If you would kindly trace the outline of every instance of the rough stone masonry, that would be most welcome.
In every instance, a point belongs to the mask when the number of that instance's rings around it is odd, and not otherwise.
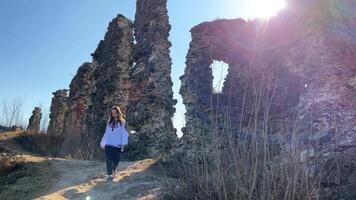
[[[170,29],[171,29],[167,12],[167,0],[138,0],[136,4],[137,8],[134,25],[136,43],[134,51],[134,60],[135,64],[130,73],[130,77],[133,87],[130,94],[130,103],[128,109],[128,122],[138,133],[136,137],[138,144],[137,148],[147,151],[147,155],[154,156],[169,152],[176,140],[176,129],[173,127],[172,118],[175,111],[174,105],[178,102],[173,97],[171,73],[171,61],[169,48],[172,46],[168,39]]]
[[[62,89],[54,92],[53,93],[52,103],[51,103],[49,119],[50,119],[47,131],[48,134],[53,135],[61,135],[63,131],[64,127],[64,123],[65,113],[67,112],[68,108],[67,104],[68,98],[68,90],[66,89]]]
[[[42,108],[36,107],[35,107],[30,118],[29,117],[29,121],[27,129],[27,133],[31,133],[29,134],[35,133],[39,133],[40,129],[40,124],[42,116],[41,109]]]
[[[58,112],[55,107],[65,105],[58,103],[58,95],[53,98],[50,120],[55,124],[64,124],[64,129],[57,125],[49,131],[65,135],[64,148],[63,154],[76,152],[74,141],[84,144],[90,149],[95,148],[104,131],[106,121],[112,106],[119,105],[126,117],[128,129],[136,131],[130,137],[130,145],[131,151],[141,155],[152,156],[157,156],[168,152],[176,140],[176,131],[173,127],[172,118],[175,111],[174,105],[177,101],[173,97],[171,74],[171,59],[169,55],[169,49],[171,45],[168,39],[170,28],[167,12],[167,0],[138,0],[136,14],[134,23],[120,14],[110,22],[104,38],[99,44],[96,50],[92,55],[93,59],[91,63],[84,63],[78,70],[70,85],[69,96],[66,101],[68,109],[65,113],[66,117],[62,118],[62,112]],[[90,153],[95,157],[95,152]],[[137,40],[134,46],[134,39]]]
[[[328,160],[328,166],[322,179],[323,193],[333,199],[356,198],[356,99],[356,12],[356,1],[340,0],[322,0],[304,1],[290,0],[289,8],[267,21],[257,20],[246,21],[242,19],[228,20],[219,20],[203,23],[191,29],[192,39],[188,53],[184,75],[180,77],[182,82],[180,90],[187,111],[185,115],[186,125],[182,130],[183,134],[181,146],[188,148],[201,145],[202,141],[214,130],[228,130],[232,132],[262,130],[260,126],[267,115],[269,121],[268,134],[281,140],[292,135],[293,131],[297,133],[298,143],[305,151],[310,159]],[[211,66],[214,60],[223,61],[229,65],[228,73],[221,93],[213,93]]]
[[[119,105],[123,112],[125,113],[128,104],[130,84],[129,73],[132,63],[133,39],[133,35],[132,31],[133,25],[131,21],[127,19],[122,15],[119,15],[109,23],[108,29],[104,39],[99,44],[95,52],[92,54],[94,69],[92,74],[92,78],[94,82],[91,95],[90,94],[91,103],[88,108],[86,120],[87,128],[87,134],[96,141],[100,140],[106,125],[106,122],[112,106]]]
[[[62,150],[62,155],[73,154],[77,151],[81,143],[82,134],[87,133],[87,125],[85,121],[88,115],[88,109],[91,104],[91,95],[93,92],[93,87],[94,83],[92,74],[95,66],[91,63],[86,62],[81,65],[78,69],[76,74],[72,80],[69,87],[69,92],[70,91],[67,104],[68,104],[68,109],[66,113],[65,113],[63,134],[64,140]]]

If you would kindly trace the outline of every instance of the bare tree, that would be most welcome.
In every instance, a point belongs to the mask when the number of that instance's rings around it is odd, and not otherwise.
[[[13,126],[19,126],[23,127],[27,124],[26,123],[23,117],[23,110],[24,98],[22,97],[17,97],[10,101],[6,100],[3,100],[2,103],[2,107],[1,116],[0,120],[3,125],[8,127]]]

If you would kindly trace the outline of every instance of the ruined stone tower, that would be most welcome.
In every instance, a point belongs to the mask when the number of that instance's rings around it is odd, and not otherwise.
[[[112,106],[117,105],[122,109],[127,121],[127,129],[134,131],[130,136],[129,150],[133,155],[150,156],[157,156],[169,151],[176,139],[176,131],[173,127],[172,119],[175,109],[176,100],[173,99],[172,82],[170,75],[171,71],[171,61],[169,50],[171,44],[168,40],[170,28],[168,20],[166,0],[138,0],[137,5],[137,10],[134,24],[120,14],[109,23],[107,32],[95,51],[92,55],[93,59],[91,63],[84,63],[78,70],[70,85],[70,93],[68,99],[68,110],[65,115],[63,132],[64,136],[63,154],[77,151],[71,147],[78,147],[71,141],[78,141],[88,149],[97,149],[96,153],[89,153],[99,155],[100,151],[98,143],[103,133]],[[52,104],[58,104],[58,99],[54,98]],[[59,114],[53,111],[52,118]],[[134,35],[136,40],[136,44],[134,47]]]
[[[91,104],[91,97],[93,90],[93,77],[92,75],[94,68],[93,64],[87,62],[82,64],[77,71],[77,73],[71,82],[69,87],[70,89],[68,100],[68,109],[65,115],[64,124],[64,131],[63,129],[64,140],[62,150],[62,154],[64,155],[75,152],[78,148],[80,146],[82,135],[87,132],[87,124],[85,123],[86,117],[87,119],[89,105]]]
[[[94,68],[92,76],[94,82],[93,85],[93,91],[90,97],[91,104],[88,108],[86,121],[87,127],[87,132],[96,142],[102,136],[112,106],[118,105],[125,114],[129,99],[129,91],[130,87],[129,78],[129,73],[132,63],[133,37],[132,29],[133,25],[131,21],[127,19],[123,15],[119,15],[109,23],[108,29],[104,39],[99,44],[96,50],[92,55]]]
[[[354,193],[352,188],[355,184],[355,176],[356,128],[356,58],[356,24],[355,3],[347,0],[318,0],[308,1],[288,0],[291,4],[290,8],[267,21],[255,20],[246,21],[242,19],[220,20],[202,23],[191,29],[192,39],[188,53],[184,75],[180,77],[182,82],[180,90],[187,111],[185,115],[186,124],[183,129],[182,146],[188,148],[200,145],[205,142],[209,143],[211,133],[230,133],[237,137],[247,134],[262,133],[280,142],[282,149],[287,150],[289,145],[297,145],[307,155],[303,155],[311,162],[318,163],[328,159],[327,169],[321,182],[328,194],[342,200],[338,193],[343,190],[343,194]],[[229,65],[228,73],[221,93],[213,93],[211,65],[214,60],[223,61]],[[310,170],[321,170],[313,165]],[[296,135],[292,142],[287,138]],[[336,179],[335,174],[341,175]]]
[[[64,133],[72,135],[79,135],[86,131],[86,127],[85,120],[87,116],[87,112],[88,108],[91,103],[91,97],[93,86],[93,78],[92,74],[94,69],[93,63],[83,63],[79,68],[76,75],[72,80],[69,87],[70,91],[68,99],[68,111],[66,112],[64,126]]]
[[[51,103],[49,119],[50,119],[47,131],[48,134],[53,135],[62,135],[63,133],[64,123],[65,113],[67,112],[68,108],[67,104],[68,98],[68,92],[67,88],[62,90],[58,90],[54,92],[53,93],[52,103]]]
[[[226,113],[230,120],[228,128],[234,131],[248,126],[249,121],[262,118],[267,107],[275,129],[270,130],[275,133],[286,129],[284,121],[288,115],[297,114],[301,127],[310,126],[310,117],[319,122],[314,124],[316,133],[325,134],[335,128],[336,124],[342,125],[352,131],[349,125],[355,117],[355,113],[350,112],[356,105],[352,99],[355,95],[354,84],[354,78],[356,62],[352,57],[356,40],[350,32],[344,30],[355,31],[355,16],[349,11],[344,13],[339,7],[356,7],[348,1],[322,1],[318,0],[303,3],[291,0],[294,6],[280,17],[272,18],[267,22],[259,20],[246,21],[242,19],[226,20],[225,19],[202,23],[191,29],[192,39],[188,53],[184,75],[180,77],[182,82],[180,90],[186,109],[186,125],[183,129],[183,140],[185,144],[199,143],[199,138],[211,130],[212,123],[211,119],[219,113]],[[213,94],[211,65],[214,60],[223,61],[230,66],[221,94]],[[332,123],[331,113],[337,113],[342,117]],[[345,27],[337,31],[331,28],[332,26]],[[261,102],[260,107],[256,108],[256,100]],[[317,15],[313,15],[315,11],[321,12]],[[308,24],[315,24],[311,28]],[[215,126],[228,126],[220,124]]]
[[[27,129],[27,133],[31,133],[29,134],[35,133],[39,133],[40,129],[40,124],[42,116],[41,109],[42,108],[36,107],[35,107],[30,118],[29,117],[29,121]]]
[[[137,133],[135,140],[137,144],[136,148],[146,151],[148,155],[153,156],[169,151],[176,138],[176,131],[173,126],[172,119],[175,109],[173,106],[178,102],[173,97],[171,74],[171,59],[169,54],[171,45],[168,39],[170,27],[167,11],[167,0],[138,0],[136,4],[136,12],[134,25],[136,44],[134,50],[134,60],[135,64],[131,71],[130,78],[132,82],[133,88],[130,94],[130,103],[128,109],[128,123]]]

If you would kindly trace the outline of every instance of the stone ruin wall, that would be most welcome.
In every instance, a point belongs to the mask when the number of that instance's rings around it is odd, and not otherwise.
[[[135,63],[130,73],[133,88],[130,94],[130,103],[128,109],[128,123],[139,133],[135,139],[142,145],[138,148],[146,150],[150,156],[156,156],[170,150],[175,142],[176,138],[176,130],[173,126],[172,120],[175,110],[174,106],[177,102],[173,97],[173,93],[172,89],[173,83],[170,75],[172,62],[169,54],[171,45],[168,39],[170,29],[171,29],[167,12],[167,0],[138,0],[136,6],[136,12],[134,26],[136,43],[133,56]]]
[[[96,50],[92,55],[95,68],[93,71],[92,76],[94,82],[93,87],[93,91],[90,95],[91,103],[88,108],[87,115],[85,123],[87,124],[87,132],[85,132],[92,141],[96,141],[100,140],[105,129],[106,124],[111,107],[115,105],[119,105],[123,112],[126,113],[126,108],[128,104],[130,84],[129,79],[129,72],[132,62],[133,39],[132,30],[133,26],[132,22],[121,15],[118,15],[109,25],[104,40],[101,40]]]
[[[171,119],[174,115],[176,100],[173,99],[172,82],[170,75],[171,69],[171,59],[169,55],[169,49],[171,44],[168,40],[170,28],[168,20],[166,0],[137,0],[137,11],[134,24],[123,16],[119,15],[109,23],[108,29],[103,40],[99,44],[96,50],[92,55],[93,59],[91,63],[84,63],[78,70],[70,85],[70,92],[67,98],[60,97],[56,94],[52,101],[49,132],[60,134],[64,135],[63,154],[72,153],[78,150],[76,145],[90,142],[96,146],[102,136],[111,106],[119,105],[127,119],[127,128],[137,132],[130,135],[131,151],[149,156],[156,156],[167,151],[175,141],[176,136]],[[62,117],[65,102],[69,110],[65,112],[65,117]],[[136,44],[134,47],[134,35],[136,40]],[[135,29],[135,35],[132,34]]]
[[[213,107],[223,110],[229,108],[232,120],[246,125],[247,121],[241,118],[241,113],[254,109],[252,100],[254,91],[251,83],[255,84],[261,92],[262,96],[268,98],[272,97],[270,93],[274,92],[271,104],[271,114],[277,119],[283,119],[287,114],[298,113],[299,122],[309,121],[311,112],[313,109],[313,117],[323,122],[316,127],[321,132],[331,129],[331,115],[326,113],[338,112],[340,124],[347,124],[344,120],[356,117],[353,112],[355,105],[355,70],[356,62],[354,58],[356,38],[346,32],[336,33],[326,27],[322,29],[305,27],[309,25],[293,19],[298,16],[285,14],[284,19],[275,18],[270,21],[268,25],[261,21],[256,20],[247,22],[241,19],[231,20],[219,20],[203,23],[191,29],[192,39],[187,56],[185,72],[180,78],[182,82],[180,90],[187,111],[186,116],[186,125],[183,130],[186,143],[192,142],[190,138],[194,138],[196,129],[201,130],[201,124],[208,123],[214,111]],[[213,61],[223,61],[229,65],[228,73],[221,94],[213,93],[212,83],[213,79],[211,68]],[[356,30],[355,26],[351,27],[346,23],[340,25]],[[304,21],[310,23],[313,19]]]
[[[311,158],[317,155],[322,159],[326,159],[328,168],[323,176],[322,184],[334,184],[341,187],[332,187],[325,189],[335,195],[340,189],[351,193],[356,184],[356,161],[355,157],[356,149],[356,86],[355,82],[356,72],[356,15],[351,11],[356,9],[356,5],[349,1],[314,1],[300,5],[297,1],[290,1],[297,6],[271,19],[267,23],[259,20],[246,21],[241,19],[231,20],[219,20],[203,23],[191,29],[192,39],[187,56],[185,72],[180,78],[182,82],[180,90],[186,110],[186,126],[182,129],[183,135],[180,146],[188,149],[201,145],[211,132],[218,130],[228,130],[236,133],[242,130],[249,131],[249,121],[256,119],[261,125],[267,107],[270,126],[268,130],[270,137],[279,139],[281,143],[296,131],[299,144]],[[211,66],[214,60],[223,61],[228,64],[229,68],[221,93],[213,93]],[[352,8],[347,12],[338,8]],[[292,129],[295,122],[297,129]],[[340,171],[335,171],[340,165]],[[256,107],[259,112],[255,115]],[[332,156],[337,154],[338,158]]]
[[[68,99],[68,110],[65,114],[64,123],[64,129],[62,133],[64,140],[62,150],[62,154],[66,155],[69,153],[73,154],[78,148],[81,144],[81,140],[82,134],[87,132],[87,125],[85,121],[87,118],[88,113],[88,109],[91,104],[91,95],[93,91],[93,78],[92,74],[95,68],[93,64],[86,62],[81,65],[78,69],[76,74],[69,85],[70,91]]]
[[[31,134],[34,133],[39,133],[40,131],[40,124],[42,116],[41,109],[42,108],[36,107],[35,107],[30,118],[29,117],[29,121],[27,129],[27,133]]]
[[[259,20],[245,21],[241,19],[231,20],[220,20],[202,23],[191,30],[192,39],[188,53],[184,75],[180,77],[182,84],[180,90],[186,109],[186,124],[182,131],[184,135],[179,145],[188,148],[200,143],[213,126],[212,115],[230,119],[230,129],[234,131],[248,127],[248,122],[256,116],[250,111],[255,109],[256,85],[260,95],[262,108],[270,106],[271,132],[286,136],[290,131],[290,121],[298,120],[301,134],[312,130],[316,142],[325,142],[331,144],[336,140],[348,147],[354,144],[355,128],[355,81],[355,22],[354,17],[340,15],[336,9],[327,14],[335,21],[326,21],[336,26],[342,26],[354,32],[349,32],[342,28],[337,32],[329,27],[321,16],[313,16],[304,5],[294,8],[306,10],[290,10],[278,17],[271,19],[268,25]],[[79,72],[72,82],[69,103],[68,122],[69,132],[75,132],[70,127],[78,127],[78,132],[96,135],[94,129],[100,127],[89,123],[96,119],[105,121],[111,105],[121,103],[131,129],[137,131],[132,140],[144,142],[139,145],[150,150],[146,153],[153,155],[162,150],[162,144],[174,143],[174,130],[171,120],[176,102],[173,98],[172,85],[170,76],[171,64],[168,36],[170,28],[166,7],[166,1],[154,0],[137,1],[137,11],[134,23],[126,27],[126,32],[130,36],[108,42],[111,36],[107,35],[100,43],[86,72]],[[223,61],[229,65],[228,73],[221,93],[213,93],[211,65],[216,60]],[[110,77],[109,71],[119,74],[117,85],[111,85],[127,92],[117,94],[119,100],[107,94],[108,90],[97,90],[105,87]],[[136,46],[132,45],[132,29],[135,30]],[[116,51],[106,49],[111,42],[115,44]],[[85,122],[75,122],[76,116],[82,116]],[[82,81],[85,89],[75,84],[75,80]],[[111,32],[121,38],[118,29]],[[334,146],[324,145],[327,152]],[[159,138],[157,143],[152,143],[153,138]],[[120,57],[120,59],[111,58],[111,54]],[[263,109],[257,117],[264,116]],[[217,123],[218,128],[224,124]],[[314,22],[318,26],[311,27]],[[112,30],[109,25],[108,33]],[[120,25],[115,26],[120,30]]]
[[[53,95],[52,101],[50,109],[50,113],[49,117],[50,119],[47,131],[48,134],[53,135],[61,135],[63,131],[64,127],[64,121],[65,115],[68,109],[68,104],[67,106],[68,100],[68,90],[66,89],[62,89],[56,91],[52,93]]]
[[[265,38],[255,39],[261,37],[267,37],[264,35],[259,35],[255,32],[261,27],[263,22],[255,21],[247,22],[241,19],[235,20],[220,20],[203,23],[195,27],[191,30],[192,38],[187,56],[185,72],[179,79],[182,81],[180,91],[187,111],[186,116],[186,125],[183,129],[183,138],[184,144],[199,142],[195,137],[200,134],[205,134],[204,127],[209,132],[212,116],[228,117],[223,113],[228,113],[230,131],[236,131],[246,126],[254,117],[253,111],[255,107],[255,98],[260,95],[261,108],[265,107],[270,103],[271,114],[275,114],[275,118],[283,118],[286,113],[298,104],[298,98],[303,89],[303,83],[298,77],[287,69],[283,67],[283,60],[279,60],[285,47],[284,41],[280,41],[280,44],[274,43],[268,44]],[[221,93],[214,93],[212,85],[213,81],[212,71],[211,67],[214,61],[223,61],[229,65],[228,72]],[[273,94],[273,100],[271,103],[271,99]]]

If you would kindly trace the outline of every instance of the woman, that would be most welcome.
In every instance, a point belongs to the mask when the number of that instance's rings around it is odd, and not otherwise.
[[[115,172],[120,158],[120,154],[124,147],[128,142],[128,134],[125,127],[125,121],[123,115],[119,106],[114,106],[111,110],[106,127],[105,132],[100,143],[101,149],[105,150],[106,164],[107,171],[106,180],[113,180],[113,172]]]

